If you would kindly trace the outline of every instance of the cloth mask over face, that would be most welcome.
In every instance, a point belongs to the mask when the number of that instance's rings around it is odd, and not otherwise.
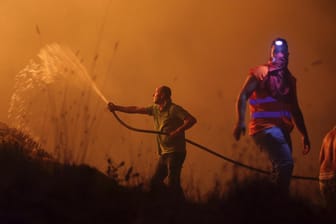
[[[288,64],[288,57],[289,55],[287,42],[283,39],[279,38],[272,42],[271,55],[270,62],[269,60],[268,65],[269,71],[267,77],[265,80],[265,84],[271,95],[276,98],[282,98],[287,95],[288,95],[290,87],[289,85],[290,73],[287,68]]]

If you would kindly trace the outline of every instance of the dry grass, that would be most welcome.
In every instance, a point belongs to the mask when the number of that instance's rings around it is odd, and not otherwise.
[[[131,166],[127,167],[124,162],[117,162],[108,157],[106,174],[86,165],[77,165],[85,162],[88,152],[94,148],[94,142],[101,111],[97,111],[97,101],[93,92],[91,82],[87,79],[88,73],[77,56],[68,49],[63,49],[56,45],[50,45],[40,51],[40,63],[32,62],[17,75],[16,90],[13,94],[9,113],[12,124],[19,129],[8,129],[0,134],[0,222],[27,223],[185,223],[249,223],[253,222],[264,223],[330,223],[335,219],[320,205],[295,195],[288,197],[278,197],[268,180],[257,177],[241,178],[245,176],[235,166],[232,170],[232,175],[228,182],[224,184],[218,179],[214,179],[214,186],[203,199],[196,182],[191,180],[186,189],[187,201],[174,201],[169,195],[152,195],[145,186],[148,178],[135,171],[135,167]],[[97,52],[90,73],[94,71],[99,54]],[[252,160],[241,154],[237,156],[240,161]],[[250,147],[251,143],[247,142],[245,147]],[[36,33],[40,34],[39,26]],[[41,105],[46,105],[41,111]],[[46,148],[52,155],[46,153]],[[116,43],[115,50],[119,47]]]
[[[66,165],[56,162],[32,141],[28,136],[14,130],[0,134],[1,143],[0,148],[0,219],[4,223],[124,223],[254,223],[332,223],[336,219],[322,207],[298,196],[281,197],[276,193],[272,185],[267,179],[254,177],[241,180],[232,180],[225,188],[229,190],[222,195],[221,190],[222,186],[218,182],[215,187],[208,195],[207,200],[200,202],[172,200],[168,195],[154,195],[142,188],[141,181],[137,187],[125,186],[124,183],[139,178],[140,174],[134,172],[132,168],[126,168],[124,163],[114,163],[111,158],[108,162],[107,176],[95,169],[85,165]]]

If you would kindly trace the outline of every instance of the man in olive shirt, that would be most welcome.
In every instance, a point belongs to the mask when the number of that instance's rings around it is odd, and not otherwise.
[[[184,197],[183,191],[181,187],[180,179],[181,171],[186,155],[185,130],[189,129],[196,123],[196,119],[188,112],[180,106],[173,103],[171,99],[171,89],[166,86],[161,86],[155,89],[153,96],[153,102],[154,104],[148,107],[126,106],[122,106],[109,103],[108,107],[110,111],[117,111],[129,113],[147,114],[153,116],[155,130],[165,134],[157,134],[158,154],[160,155],[155,172],[151,180],[151,187],[152,191],[157,192],[165,188],[164,179],[167,178],[167,188],[170,193],[178,197]]]

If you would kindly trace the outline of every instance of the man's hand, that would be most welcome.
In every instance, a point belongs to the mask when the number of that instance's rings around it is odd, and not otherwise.
[[[108,105],[108,109],[112,112],[116,110],[116,105],[111,102],[109,102]]]
[[[311,146],[310,143],[309,138],[306,136],[305,135],[302,139],[304,148],[303,149],[302,153],[305,155],[309,153],[310,151]]]
[[[177,129],[175,130],[170,132],[169,135],[169,136],[174,138],[175,137],[181,134],[183,132],[179,130],[181,129]]]
[[[246,129],[246,127],[244,123],[238,123],[235,127],[233,133],[234,137],[238,142],[240,139],[241,135],[245,135]]]

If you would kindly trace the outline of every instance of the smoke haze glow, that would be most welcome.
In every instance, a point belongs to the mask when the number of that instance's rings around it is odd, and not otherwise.
[[[187,133],[187,137],[211,148],[224,155],[261,168],[269,167],[268,162],[249,137],[245,137],[239,142],[235,142],[232,136],[232,131],[235,120],[235,100],[250,67],[264,63],[268,60],[271,41],[277,37],[284,37],[288,42],[290,54],[289,68],[298,81],[298,93],[301,107],[312,142],[312,151],[308,156],[302,156],[301,137],[295,129],[292,136],[294,146],[295,174],[310,176],[317,176],[319,150],[324,134],[336,124],[334,56],[336,50],[335,37],[336,32],[335,15],[336,3],[331,0],[310,1],[298,0],[285,0],[280,2],[260,0],[253,1],[213,0],[208,1],[102,0],[93,1],[67,0],[52,1],[48,0],[3,0],[0,4],[0,24],[2,28],[0,63],[1,94],[0,121],[8,122],[8,112],[17,74],[31,62],[46,45],[56,42],[69,47],[76,55],[107,99],[119,104],[145,106],[151,104],[152,94],[157,86],[164,84],[172,88],[173,101],[185,107],[198,119],[198,123]],[[88,150],[85,161],[103,171],[107,166],[106,157],[132,164],[144,175],[150,175],[156,160],[156,146],[154,136],[131,132],[118,124],[103,104],[96,103],[88,106],[97,108],[99,116],[94,135],[95,147]],[[239,168],[233,169],[232,165],[188,145],[188,154],[183,173],[183,183],[186,188],[191,181],[205,191],[213,185],[213,179],[217,177],[224,181],[230,180],[233,170],[247,176],[250,172]],[[154,126],[150,116],[120,114],[121,117],[134,126],[150,129]],[[304,182],[294,181],[292,186],[305,194]],[[47,100],[35,103],[45,109],[49,107]]]

